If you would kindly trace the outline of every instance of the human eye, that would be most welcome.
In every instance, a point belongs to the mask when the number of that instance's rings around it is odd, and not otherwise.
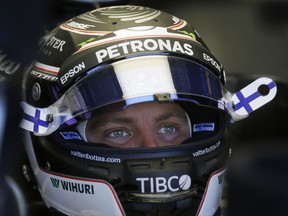
[[[123,129],[117,129],[110,131],[107,133],[107,137],[110,138],[120,138],[129,136],[129,133],[127,132]]]
[[[172,125],[165,125],[161,127],[158,131],[159,134],[172,134],[176,132],[176,127]]]

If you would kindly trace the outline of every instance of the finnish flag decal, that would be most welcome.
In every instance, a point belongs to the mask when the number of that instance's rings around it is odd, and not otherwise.
[[[22,120],[20,123],[20,127],[26,130],[33,132],[40,133],[44,133],[48,130],[49,124],[46,120],[46,118],[47,114],[46,109],[36,108],[26,103],[21,103],[24,113]]]
[[[275,97],[277,90],[276,84],[272,79],[264,77],[263,77],[256,80],[244,88],[237,92],[232,96],[232,100],[234,105],[234,112],[238,115],[242,116],[246,116],[250,113],[256,110],[262,106],[269,102]]]

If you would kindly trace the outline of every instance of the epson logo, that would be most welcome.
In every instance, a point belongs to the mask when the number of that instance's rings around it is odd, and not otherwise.
[[[81,63],[75,66],[66,73],[60,78],[61,84],[65,84],[68,80],[69,78],[74,77],[74,75],[78,73],[86,68],[84,62]]]
[[[176,192],[180,190],[187,190],[190,188],[191,184],[191,180],[190,176],[186,175],[182,175],[181,177],[177,176],[172,176],[168,178],[162,177],[154,177],[147,178],[149,177],[140,178],[136,178],[136,181],[140,182],[141,192],[142,193],[158,193],[170,191],[171,192]]]
[[[206,59],[206,61],[211,63],[219,72],[221,71],[221,67],[220,66],[214,59],[207,55],[208,54],[203,53],[203,57],[205,61]]]

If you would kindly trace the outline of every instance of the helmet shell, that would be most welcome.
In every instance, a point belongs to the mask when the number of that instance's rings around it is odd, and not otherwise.
[[[135,215],[140,212],[155,214],[160,211],[165,215],[171,215],[177,206],[176,214],[186,212],[202,215],[206,214],[212,215],[217,211],[224,181],[215,181],[223,177],[227,161],[229,156],[226,129],[225,114],[215,108],[210,114],[219,124],[217,132],[213,137],[195,142],[168,148],[142,149],[133,149],[127,150],[110,148],[103,146],[96,147],[90,143],[84,142],[75,130],[75,125],[60,128],[48,136],[27,135],[26,144],[31,164],[38,182],[39,189],[47,206],[66,214],[77,215],[90,211],[91,215],[119,215],[130,214]],[[192,61],[208,69],[219,82],[224,87],[224,74],[222,66],[211,53],[196,31],[184,20],[159,10],[140,6],[124,5],[97,9],[80,15],[65,22],[51,32],[27,74],[25,86],[25,101],[34,107],[41,108],[49,107],[57,101],[71,89],[88,77],[92,69],[97,76],[97,71],[114,63],[143,56],[171,56]],[[139,200],[139,194],[148,192],[148,196]],[[158,193],[159,199],[149,199],[149,194],[153,196]],[[111,204],[111,208],[105,207],[105,198]],[[203,115],[204,111],[199,111],[199,116]],[[166,193],[174,198],[169,198]],[[212,193],[213,188],[216,193]]]

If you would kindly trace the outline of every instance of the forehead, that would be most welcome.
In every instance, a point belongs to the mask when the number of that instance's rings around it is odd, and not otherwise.
[[[144,116],[148,119],[160,120],[164,120],[168,118],[173,117],[186,118],[186,113],[179,104],[173,103],[166,103],[152,102],[148,102],[150,103],[145,103],[137,104],[129,106],[123,110],[115,112],[95,115],[92,119],[93,119],[98,122],[101,121],[107,121],[105,120],[113,121],[111,120],[117,121],[117,119],[123,121],[126,119],[129,120],[136,119]]]
[[[174,102],[145,102],[147,103],[142,103],[136,104],[129,106],[125,109],[124,108],[123,112],[130,112],[136,110],[139,112],[144,111],[144,112],[150,110],[154,110],[159,112],[174,111],[180,111],[178,112],[184,111],[179,104],[178,104]]]

